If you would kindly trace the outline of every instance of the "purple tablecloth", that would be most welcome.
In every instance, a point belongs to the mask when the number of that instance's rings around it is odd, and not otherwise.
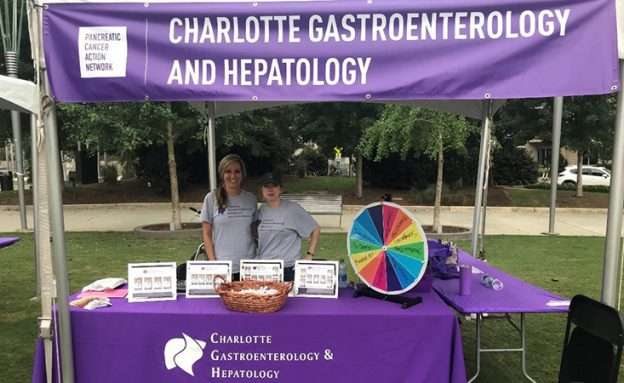
[[[468,264],[479,269],[484,273],[502,281],[505,287],[497,292],[480,284],[480,280],[483,274],[472,274],[470,295],[463,296],[459,294],[459,279],[444,280],[436,279],[433,283],[433,289],[450,305],[461,314],[477,313],[564,313],[568,311],[568,306],[549,306],[546,302],[563,301],[562,297],[525,282],[496,268],[489,264],[470,256],[467,252],[459,250],[459,264]]]
[[[0,248],[7,247],[15,243],[21,239],[18,237],[0,237]]]
[[[363,297],[354,299],[350,290],[344,290],[338,300],[290,298],[284,310],[271,314],[248,314],[228,312],[219,299],[186,300],[182,295],[176,301],[129,304],[125,299],[115,299],[112,307],[93,311],[71,309],[74,348],[76,383],[128,382],[248,382],[265,380],[275,382],[392,382],[437,383],[466,381],[460,330],[453,313],[434,292],[422,293],[423,303],[407,310],[401,309],[399,305]],[[167,370],[165,356],[167,343],[177,365]],[[191,375],[179,366],[188,364],[192,347],[196,351]],[[240,336],[261,335],[253,343],[232,343]],[[33,372],[33,382],[41,383],[39,370]],[[186,345],[195,344],[183,350],[183,334],[187,334]],[[261,374],[267,375],[272,370],[274,379],[260,378]],[[206,342],[203,352],[196,353],[201,342]],[[40,351],[35,358],[43,357]],[[34,366],[41,366],[37,359]]]

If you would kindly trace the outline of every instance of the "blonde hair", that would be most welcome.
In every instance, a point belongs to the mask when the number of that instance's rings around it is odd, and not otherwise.
[[[216,199],[219,213],[223,213],[227,207],[227,195],[224,184],[224,177],[226,169],[232,164],[236,162],[240,166],[243,179],[246,177],[246,168],[244,162],[240,156],[236,154],[229,154],[224,157],[220,161],[218,166],[219,184],[216,195]]]

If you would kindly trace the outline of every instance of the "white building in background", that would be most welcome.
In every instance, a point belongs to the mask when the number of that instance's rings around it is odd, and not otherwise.
[[[524,149],[531,158],[540,166],[545,168],[549,168],[551,163],[551,157],[552,147],[551,143],[544,142],[542,139],[534,138],[519,147]],[[562,146],[560,149],[561,156],[566,160],[568,165],[577,165],[577,151]]]
[[[328,159],[328,175],[351,176],[355,175],[355,172],[353,171],[350,172],[351,162],[349,157],[342,157],[339,159]]]

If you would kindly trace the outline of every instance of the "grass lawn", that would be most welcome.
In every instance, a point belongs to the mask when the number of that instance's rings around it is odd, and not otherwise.
[[[486,238],[486,248],[490,262],[500,268],[529,282],[568,297],[581,293],[598,299],[601,287],[603,238],[494,236]],[[39,304],[30,300],[35,293],[32,240],[25,234],[19,244],[0,250],[0,359],[0,382],[29,382],[30,378]],[[126,276],[128,262],[164,260],[181,262],[188,259],[197,243],[187,240],[137,238],[133,233],[68,233],[66,237],[71,289],[75,291],[95,279],[106,276]],[[558,314],[544,315],[527,315],[528,329],[528,371],[539,382],[556,382],[566,316]],[[522,382],[519,355],[485,355],[482,359],[482,375],[478,382]],[[486,321],[483,332],[484,347],[516,346],[510,339],[516,340],[515,333],[500,321]],[[345,236],[341,234],[324,234],[320,241],[319,258],[338,259],[345,256]],[[472,372],[475,366],[472,346],[474,342],[474,323],[461,319],[468,373]]]
[[[562,207],[591,208],[608,208],[608,193],[593,192],[583,191],[583,198],[577,198],[575,190],[562,190],[558,189],[557,194],[557,206]],[[515,188],[505,188],[505,192],[511,201],[511,206],[530,207],[546,207],[550,206],[550,190]]]

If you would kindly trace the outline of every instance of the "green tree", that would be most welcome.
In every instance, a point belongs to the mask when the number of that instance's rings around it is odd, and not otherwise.
[[[608,147],[612,147],[612,143],[615,109],[615,100],[614,96],[575,96],[565,98],[563,111],[562,132],[562,136],[561,140],[564,145],[577,151],[577,185],[576,197],[583,197],[582,182],[582,167],[584,155],[592,149]]]
[[[543,99],[526,99],[508,100],[500,110],[495,114],[495,123],[496,129],[494,132],[499,142],[504,145],[516,146],[525,144],[528,140],[537,137],[547,141],[551,140],[552,128],[552,99]]]
[[[301,140],[296,133],[293,124],[295,109],[291,106],[283,106],[274,108],[247,112],[229,116],[219,117],[216,121],[216,132],[217,146],[222,155],[232,152],[239,153],[247,163],[248,171],[251,175],[256,175],[273,169],[284,172],[287,170],[290,157],[297,146],[301,144]]]
[[[362,195],[362,157],[358,146],[364,131],[378,119],[383,109],[383,105],[368,103],[316,103],[312,104],[298,105],[294,126],[304,142],[312,141],[318,145],[321,153],[329,158],[334,158],[334,147],[341,147],[343,157],[349,157],[351,162],[357,166],[356,194],[360,199]]]
[[[174,145],[177,137],[189,135],[199,131],[197,115],[186,103],[151,103],[86,104],[64,104],[59,107],[59,119],[62,135],[62,146],[66,148],[73,147],[76,142],[91,144],[105,151],[119,153],[123,159],[133,158],[135,152],[139,148],[156,144],[167,144],[169,178],[172,201],[172,226],[176,229],[181,228],[178,189],[179,191]]]
[[[470,124],[464,117],[422,108],[416,108],[394,105],[386,105],[380,119],[366,131],[360,145],[361,150],[367,158],[377,161],[387,157],[392,153],[398,153],[404,158],[412,151],[421,152],[437,160],[437,171],[434,208],[433,227],[434,232],[441,232],[440,215],[441,200],[443,184],[444,152],[449,149],[459,150],[463,148],[467,137],[472,128]]]
[[[298,133],[304,141],[312,141],[317,144],[324,155],[330,158],[334,156],[333,147],[342,147],[343,156],[350,157],[355,154],[363,132],[377,120],[383,108],[381,104],[359,103],[315,103],[296,106],[296,110],[294,124]]]
[[[582,196],[582,165],[584,154],[591,153],[593,157],[610,158],[612,154],[612,142],[616,101],[615,94],[606,96],[582,96],[566,97],[564,101],[561,144],[577,151],[577,161],[580,165],[577,181],[577,196]],[[497,114],[496,123],[497,129],[496,133],[499,141],[505,145],[517,146],[523,144],[531,138],[537,137],[547,141],[551,141],[553,117],[553,98],[546,99],[510,100]]]

